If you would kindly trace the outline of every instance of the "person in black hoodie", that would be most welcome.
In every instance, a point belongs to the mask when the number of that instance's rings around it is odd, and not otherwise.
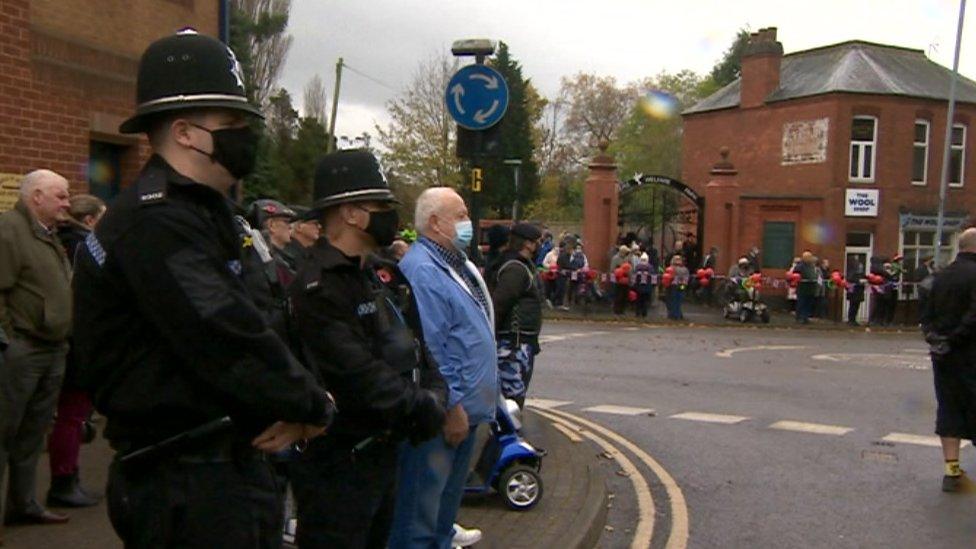
[[[946,467],[942,483],[942,491],[957,492],[962,485],[963,471],[958,467],[961,439],[976,440],[976,228],[968,228],[958,238],[959,252],[955,261],[939,273],[933,281],[931,293],[922,316],[922,331],[930,347],[937,404],[936,433],[940,438]]]
[[[77,357],[69,346],[64,379],[59,397],[55,422],[48,439],[49,460],[51,472],[51,485],[47,495],[47,506],[52,507],[85,507],[95,505],[100,501],[102,495],[80,487],[78,459],[84,431],[84,424],[91,414],[93,406],[89,394],[80,388],[77,378]],[[73,265],[77,250],[94,228],[106,210],[105,204],[100,198],[82,193],[71,197],[68,217],[59,229],[58,236],[64,246],[69,262]]]

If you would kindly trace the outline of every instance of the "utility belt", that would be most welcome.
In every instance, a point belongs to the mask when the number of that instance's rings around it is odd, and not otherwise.
[[[267,461],[267,454],[252,447],[249,440],[242,437],[233,429],[230,419],[225,417],[199,426],[162,440],[141,440],[137,439],[117,441],[112,444],[117,451],[116,460],[127,470],[142,470],[167,462],[190,464],[237,463],[253,461]]]

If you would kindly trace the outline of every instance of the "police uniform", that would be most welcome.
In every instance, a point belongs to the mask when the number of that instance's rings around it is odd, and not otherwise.
[[[489,276],[491,294],[496,316],[496,334],[498,349],[499,378],[502,394],[522,405],[533,373],[535,356],[540,352],[538,339],[541,328],[543,292],[533,261],[525,258],[515,249],[504,253]],[[538,240],[542,235],[538,228],[528,223],[520,223],[513,227],[511,233],[529,241]]]
[[[281,539],[281,500],[270,464],[248,441],[276,420],[327,425],[334,410],[327,394],[296,360],[259,311],[244,284],[239,236],[228,199],[221,193],[180,174],[160,156],[152,156],[135,182],[122,192],[77,255],[74,281],[76,312],[74,329],[82,384],[93,393],[96,407],[107,419],[105,435],[117,453],[110,470],[108,497],[111,522],[127,547],[279,547]],[[231,51],[215,39],[191,33],[183,33],[153,42],[140,61],[137,114],[119,129],[130,132],[146,131],[148,116],[176,109],[219,107],[256,113],[246,100]]]
[[[298,331],[307,360],[336,398],[338,414],[328,436],[314,440],[293,467],[291,477],[298,507],[297,543],[301,547],[386,547],[394,507],[398,446],[405,437],[418,442],[435,436],[443,426],[446,390],[437,368],[416,335],[420,334],[414,306],[406,311],[397,306],[397,297],[378,279],[372,266],[358,258],[345,255],[325,239],[319,239],[309,252],[290,291]],[[345,202],[394,200],[373,156],[365,151],[343,151],[326,156],[317,168],[315,185],[318,210]]]

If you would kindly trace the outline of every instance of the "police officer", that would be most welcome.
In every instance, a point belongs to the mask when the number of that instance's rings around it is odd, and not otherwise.
[[[529,223],[518,223],[511,228],[507,250],[498,263],[494,272],[489,272],[488,279],[495,312],[499,371],[502,394],[522,406],[532,376],[535,356],[540,352],[538,337],[541,329],[543,293],[540,279],[536,274],[534,261],[542,234],[539,228]]]
[[[959,252],[955,261],[939,273],[933,281],[931,293],[922,314],[922,330],[930,347],[937,403],[936,434],[940,436],[945,464],[942,491],[953,492],[961,489],[963,472],[959,467],[960,439],[976,440],[976,228],[968,228],[958,238]]]
[[[230,188],[252,169],[257,136],[248,124],[261,113],[247,101],[234,53],[215,39],[188,31],[153,42],[142,56],[137,79],[137,112],[119,128],[124,133],[146,132],[154,153],[135,182],[121,194],[75,258],[75,335],[82,383],[94,392],[96,408],[108,419],[105,434],[117,453],[110,469],[108,493],[110,519],[127,547],[276,548],[281,542],[282,500],[266,455],[322,433],[334,410],[328,396],[270,328],[244,286],[239,243],[227,195]]]
[[[389,534],[395,496],[398,445],[405,436],[418,443],[440,434],[445,416],[446,389],[440,375],[421,342],[416,307],[404,312],[378,277],[367,256],[393,242],[399,222],[396,203],[374,155],[364,150],[345,150],[325,156],[316,168],[314,209],[320,212],[326,238],[320,238],[309,252],[290,291],[300,338],[310,366],[320,375],[335,396],[339,412],[328,437],[314,440],[298,462],[294,464],[291,477],[298,507],[297,543],[301,547],[385,547]]]

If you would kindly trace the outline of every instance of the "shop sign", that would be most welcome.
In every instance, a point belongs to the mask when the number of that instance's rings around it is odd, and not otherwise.
[[[937,230],[938,220],[937,216],[925,215],[920,215],[909,213],[902,213],[900,216],[900,226],[902,230],[925,231],[933,231]],[[959,231],[967,220],[965,218],[956,216],[946,216],[943,221],[943,228],[945,232],[951,233]]]
[[[877,217],[879,204],[879,190],[875,189],[847,189],[845,199],[845,216],[852,217]]]

